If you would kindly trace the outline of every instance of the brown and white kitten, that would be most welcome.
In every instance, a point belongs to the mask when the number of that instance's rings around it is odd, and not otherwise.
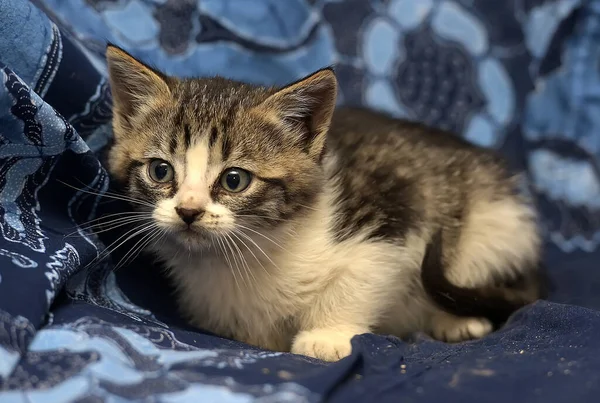
[[[539,274],[540,243],[534,210],[518,195],[516,180],[497,156],[475,147],[450,134],[362,109],[335,109],[337,81],[333,71],[326,68],[283,88],[266,88],[220,78],[180,79],[155,71],[117,47],[108,46],[107,58],[114,103],[114,143],[108,159],[112,175],[126,187],[129,198],[145,201],[137,205],[164,234],[147,248],[164,261],[177,288],[180,307],[192,325],[268,349],[293,352],[331,361],[351,354],[351,337],[371,331],[403,337],[421,330],[440,340],[454,342],[481,337],[493,330],[493,321],[501,321],[518,308],[541,297]]]

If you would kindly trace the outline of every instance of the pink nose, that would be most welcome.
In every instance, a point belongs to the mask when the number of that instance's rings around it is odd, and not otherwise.
[[[175,209],[177,213],[184,222],[189,225],[193,223],[196,219],[201,218],[204,213],[204,211],[199,209],[191,209],[179,207],[176,207]]]

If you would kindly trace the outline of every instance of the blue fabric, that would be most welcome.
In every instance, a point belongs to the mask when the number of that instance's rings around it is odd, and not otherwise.
[[[600,0],[519,0],[515,1],[453,0],[159,0],[0,0],[0,402],[60,402],[145,401],[178,402],[313,401],[526,402],[596,402],[600,387],[600,271],[598,267],[600,225]],[[177,316],[170,288],[148,258],[142,257],[114,272],[115,265],[126,255],[127,245],[99,264],[97,259],[121,234],[92,234],[88,228],[90,220],[128,208],[110,197],[110,182],[102,163],[110,136],[110,99],[103,56],[106,41],[111,41],[169,73],[182,76],[218,74],[255,83],[282,84],[327,65],[335,65],[340,83],[340,103],[366,106],[462,133],[471,142],[500,151],[527,174],[523,190],[531,194],[539,207],[547,245],[546,263],[556,286],[549,302],[539,302],[515,314],[505,328],[479,341],[449,345],[418,335],[413,342],[402,342],[392,337],[363,335],[353,339],[353,355],[333,365],[294,355],[264,351],[193,329]]]

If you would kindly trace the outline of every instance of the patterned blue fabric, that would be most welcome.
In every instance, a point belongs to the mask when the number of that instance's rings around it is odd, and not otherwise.
[[[173,402],[377,401],[596,402],[600,387],[600,291],[600,99],[600,0],[253,0],[0,0],[0,402],[85,402],[148,401]],[[537,201],[547,242],[547,265],[556,287],[549,302],[540,302],[515,314],[506,327],[481,341],[449,346],[418,335],[411,344],[386,336],[364,335],[353,339],[353,355],[333,365],[294,355],[264,351],[191,328],[177,316],[170,288],[150,260],[143,256],[115,271],[115,265],[126,257],[127,245],[100,262],[106,248],[123,234],[92,234],[88,228],[90,220],[129,208],[110,197],[111,185],[102,164],[110,137],[110,99],[103,56],[106,41],[111,41],[169,73],[182,76],[218,74],[255,83],[282,84],[327,65],[335,65],[340,83],[340,103],[367,106],[455,131],[475,143],[498,150],[528,175],[523,187]]]

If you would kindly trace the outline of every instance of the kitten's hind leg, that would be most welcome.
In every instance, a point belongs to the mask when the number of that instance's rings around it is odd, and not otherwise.
[[[514,199],[492,202],[481,202],[470,209],[453,250],[443,251],[444,240],[441,230],[434,235],[427,247],[421,270],[421,279],[426,292],[441,311],[432,316],[430,331],[433,336],[442,340],[457,341],[481,337],[491,331],[494,325],[499,326],[516,310],[543,296],[538,265],[539,238],[526,206],[520,204]]]
[[[472,317],[458,317],[438,309],[438,311],[432,315],[429,330],[430,335],[438,340],[452,343],[482,338],[493,331],[493,325],[491,321],[486,318]]]

